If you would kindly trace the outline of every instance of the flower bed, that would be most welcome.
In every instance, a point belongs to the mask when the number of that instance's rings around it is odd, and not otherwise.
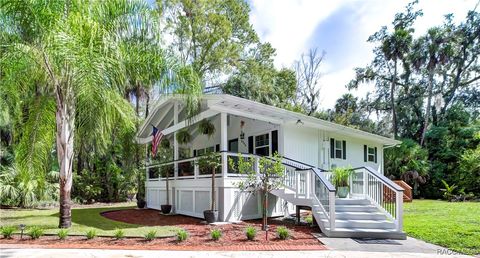
[[[106,212],[101,215],[107,218],[133,224],[153,226],[176,226],[185,229],[188,233],[188,237],[185,241],[179,242],[176,237],[157,238],[149,242],[142,238],[127,238],[118,240],[108,237],[99,237],[87,240],[85,236],[71,236],[64,240],[59,240],[57,236],[44,236],[36,240],[24,236],[23,240],[16,234],[13,239],[0,239],[0,245],[19,245],[31,247],[72,248],[96,248],[119,249],[140,249],[175,250],[322,250],[326,247],[311,234],[320,230],[307,226],[297,226],[290,222],[286,222],[270,218],[270,229],[268,233],[269,240],[265,240],[265,231],[261,231],[261,220],[255,220],[238,223],[213,226],[204,224],[202,220],[190,217],[178,215],[161,215],[157,210],[145,210],[131,209]],[[290,231],[290,237],[285,240],[280,240],[275,233],[278,226],[284,226]],[[258,230],[254,241],[247,240],[245,231],[248,226],[253,226]],[[210,232],[214,229],[219,229],[222,233],[220,239],[216,241],[211,239]]]

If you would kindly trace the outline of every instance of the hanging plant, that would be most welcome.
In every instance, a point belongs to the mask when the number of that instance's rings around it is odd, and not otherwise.
[[[191,140],[191,136],[188,130],[184,129],[177,131],[177,133],[176,138],[178,143],[181,144],[186,144],[190,142]]]
[[[161,147],[165,149],[169,149],[170,147],[170,141],[166,139],[163,139],[161,142]]]
[[[215,126],[209,120],[205,119],[203,119],[203,120],[199,122],[198,128],[201,133],[210,137],[215,133]]]

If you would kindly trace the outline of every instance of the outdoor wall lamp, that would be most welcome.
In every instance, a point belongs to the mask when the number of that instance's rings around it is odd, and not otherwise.
[[[299,124],[303,125],[304,123],[302,120],[298,119],[296,123],[298,126]]]

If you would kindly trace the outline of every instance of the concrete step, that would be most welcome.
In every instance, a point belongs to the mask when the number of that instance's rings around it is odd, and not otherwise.
[[[327,227],[324,232],[327,236],[332,237],[343,237],[362,238],[366,238],[389,239],[397,239],[402,240],[406,239],[406,233],[397,231],[394,229],[382,229],[360,228],[343,228],[337,227],[332,231]]]

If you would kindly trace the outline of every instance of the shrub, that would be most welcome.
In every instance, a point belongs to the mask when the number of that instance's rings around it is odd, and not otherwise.
[[[246,229],[246,233],[247,239],[252,241],[253,240],[255,239],[257,232],[255,228],[251,226],[248,226]]]
[[[148,232],[144,235],[144,239],[148,241],[151,241],[155,239],[156,237],[157,232],[154,230],[152,230]]]
[[[5,226],[1,228],[1,234],[2,234],[4,238],[12,238],[12,236],[13,234],[16,229],[14,226]]]
[[[188,237],[188,233],[187,231],[182,229],[183,230],[179,230],[177,233],[177,240],[181,242],[186,240]]]
[[[92,229],[88,231],[87,230],[86,235],[87,239],[92,239],[96,237],[97,235],[97,234],[96,230]]]
[[[121,229],[117,229],[114,233],[114,238],[118,239],[116,240],[123,239],[125,236],[125,234],[123,230]]]
[[[68,234],[68,230],[66,229],[60,229],[57,234],[57,236],[58,236],[60,240],[65,240],[67,238]]]
[[[212,239],[216,241],[220,239],[222,235],[222,232],[218,229],[214,229],[210,232],[212,233],[210,234]]]
[[[278,238],[282,240],[287,240],[285,239],[289,238],[290,234],[289,230],[285,227],[282,226],[277,228],[277,234]]]
[[[311,225],[312,223],[313,225],[313,220],[312,215],[308,215],[310,216],[305,217],[305,222]]]
[[[28,235],[33,239],[37,239],[44,235],[44,231],[43,229],[36,226],[34,226],[30,228],[27,234]]]

